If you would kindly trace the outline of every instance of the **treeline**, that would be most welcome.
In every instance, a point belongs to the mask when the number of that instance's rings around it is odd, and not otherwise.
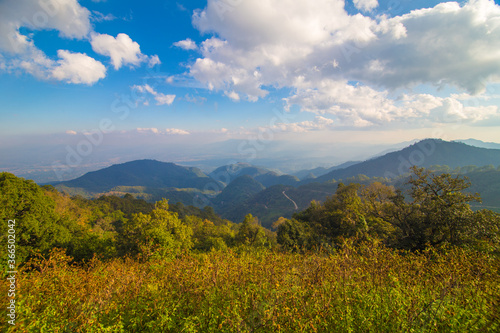
[[[274,224],[277,229],[277,241],[283,247],[290,250],[321,248],[330,248],[341,243],[344,238],[353,238],[358,242],[366,240],[380,242],[390,247],[408,250],[422,250],[429,246],[456,245],[498,251],[500,242],[500,214],[485,209],[473,211],[469,204],[481,201],[479,194],[467,192],[471,185],[466,177],[439,172],[433,173],[422,168],[412,167],[412,174],[405,187],[410,189],[405,193],[399,189],[376,182],[366,185],[351,183],[347,185],[340,183],[335,194],[323,203],[313,202],[306,210],[296,214],[290,219],[281,219]]]
[[[7,173],[0,173],[0,217],[1,221],[16,220],[17,259],[20,264],[36,253],[46,254],[54,247],[62,248],[77,262],[90,259],[95,255],[102,259],[130,256],[144,260],[155,258],[172,258],[189,251],[202,252],[232,248],[276,249],[288,251],[334,250],[348,238],[356,243],[367,242],[381,243],[392,248],[410,250],[422,250],[429,246],[456,245],[497,252],[500,247],[500,215],[488,210],[472,211],[470,203],[481,201],[479,195],[465,192],[471,185],[465,177],[443,173],[434,174],[424,169],[414,167],[408,185],[410,189],[406,193],[378,182],[367,185],[353,183],[346,185],[340,183],[335,194],[322,203],[314,202],[305,210],[296,214],[290,219],[281,218],[274,223],[274,232],[262,227],[257,219],[250,215],[237,223],[221,219],[210,206],[202,209],[180,203],[170,205],[165,199],[152,204],[128,194],[121,198],[116,196],[104,196],[94,200],[63,195],[50,186],[40,187],[33,182]],[[6,238],[7,223],[2,223],[2,238]],[[5,252],[5,246],[0,251]]]
[[[166,199],[153,204],[126,194],[123,198],[115,196],[103,196],[92,201],[79,196],[70,197],[60,193],[51,186],[40,187],[32,181],[19,178],[9,173],[0,173],[0,220],[6,222],[1,225],[2,244],[6,244],[8,220],[16,220],[16,258],[18,263],[23,263],[37,253],[44,255],[55,247],[64,249],[76,262],[92,259],[95,255],[102,259],[129,256],[142,259],[148,259],[152,257],[173,257],[187,251],[200,252],[241,246],[262,247],[270,248],[276,246],[274,233],[261,227],[256,219],[249,215],[238,224],[222,219],[209,206],[202,209],[180,203],[169,205]],[[1,247],[0,252],[1,257],[6,257],[6,247]],[[7,264],[2,261],[1,265]]]

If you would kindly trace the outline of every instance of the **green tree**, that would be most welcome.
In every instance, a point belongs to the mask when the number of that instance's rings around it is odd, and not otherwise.
[[[303,250],[310,249],[311,246],[310,241],[310,234],[309,229],[307,224],[298,221],[294,219],[290,219],[280,218],[275,225],[277,228],[277,241],[283,249],[294,252]]]
[[[259,225],[258,219],[254,217],[250,214],[245,216],[244,221],[238,226],[238,230],[235,236],[235,243],[255,247],[262,247],[269,246],[270,244],[263,227]]]
[[[149,214],[138,213],[133,215],[132,219],[126,222],[122,232],[119,236],[119,242],[118,246],[122,255],[127,254],[139,255],[146,259],[153,257],[172,257],[179,254],[184,251],[189,250],[192,246],[192,236],[193,232],[191,228],[185,224],[179,219],[177,214],[168,210],[169,207],[167,199],[163,199],[155,204],[155,209]]]
[[[411,186],[409,194],[411,198],[411,202],[406,202],[402,193],[398,192],[392,200],[397,208],[393,213],[392,224],[398,228],[398,238],[399,246],[411,249],[424,249],[426,244],[435,245],[444,243],[459,244],[474,236],[475,232],[472,227],[474,213],[468,203],[475,201],[480,201],[479,195],[462,192],[470,187],[470,183],[467,178],[458,176],[454,177],[449,174],[434,174],[423,168],[413,167],[411,176],[408,182]]]
[[[193,232],[193,249],[200,251],[209,251],[213,249],[221,250],[226,248],[233,243],[235,234],[230,225],[226,224],[215,225],[212,221],[195,216],[190,215],[185,217],[183,220],[186,224],[192,228]]]
[[[46,253],[56,246],[62,246],[70,240],[71,234],[55,212],[55,205],[54,200],[45,195],[44,191],[37,184],[30,180],[26,180],[9,173],[4,172],[0,174],[0,212],[1,234],[2,244],[7,244],[8,220],[15,220],[16,261],[20,263],[26,260],[29,255],[35,250]],[[1,250],[1,257],[5,259],[5,252],[6,246],[2,246]]]

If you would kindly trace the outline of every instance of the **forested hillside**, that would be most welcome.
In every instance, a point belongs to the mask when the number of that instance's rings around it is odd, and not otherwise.
[[[337,184],[333,195],[323,202],[313,202],[305,209],[286,219],[276,212],[273,231],[263,228],[257,218],[247,214],[242,220],[229,221],[220,218],[211,207],[199,208],[178,203],[172,206],[164,199],[153,204],[131,196],[104,196],[91,200],[80,197],[70,197],[49,186],[40,187],[31,181],[6,173],[0,173],[0,216],[3,221],[15,220],[16,246],[15,258],[19,284],[28,287],[17,292],[17,327],[29,331],[43,331],[43,327],[56,327],[71,331],[99,332],[106,331],[176,332],[181,331],[299,331],[305,327],[322,331],[358,331],[361,326],[376,331],[426,330],[435,326],[440,331],[494,331],[500,328],[499,300],[500,282],[500,215],[488,210],[472,210],[469,206],[480,198],[471,192],[468,180],[459,175],[414,168],[404,191],[378,182]],[[282,205],[290,204],[297,188],[275,186],[263,191],[275,198],[274,192],[281,192]],[[237,193],[239,186],[255,186],[255,193],[263,187],[248,175],[232,181],[228,197]],[[2,225],[2,245],[7,243],[7,223]],[[4,278],[0,291],[7,295],[8,284]],[[14,331],[3,322],[0,327],[6,331]],[[1,247],[1,256],[7,258],[6,247]],[[4,272],[11,269],[2,261]],[[388,321],[387,313],[394,313]]]

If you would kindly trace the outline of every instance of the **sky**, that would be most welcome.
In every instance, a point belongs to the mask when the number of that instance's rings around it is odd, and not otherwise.
[[[293,151],[293,146],[322,147],[332,144],[387,144],[433,137],[447,140],[472,138],[500,143],[500,6],[497,0],[472,0],[456,2],[396,0],[166,0],[162,1],[100,0],[0,0],[0,168],[35,165],[42,154],[47,158],[42,164],[72,167],[120,159],[128,150],[134,150],[133,157],[150,157],[163,150],[163,159],[182,160],[194,159],[203,152],[210,155],[206,147],[228,147],[213,144],[238,140],[248,143],[231,148],[234,154],[250,158],[270,142],[288,142],[287,150]]]

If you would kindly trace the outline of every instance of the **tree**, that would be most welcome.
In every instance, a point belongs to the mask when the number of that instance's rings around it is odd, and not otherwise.
[[[310,236],[307,225],[298,221],[294,219],[290,219],[280,218],[275,225],[277,225],[277,241],[283,249],[294,252],[296,251],[308,249],[310,248]]]
[[[200,251],[209,251],[213,249],[220,250],[226,249],[227,247],[233,243],[235,234],[231,227],[232,223],[216,225],[210,220],[191,215],[186,217],[182,220],[193,229],[193,249]]]
[[[168,201],[164,199],[155,203],[155,209],[149,214],[138,213],[133,215],[132,219],[126,222],[124,226],[123,231],[119,238],[119,245],[122,254],[133,254],[140,255],[145,259],[152,257],[171,257],[191,248],[193,246],[191,237],[193,233],[192,229],[186,225],[179,219],[177,214],[169,211]]]
[[[26,260],[29,255],[35,250],[46,253],[55,246],[62,246],[70,240],[71,236],[69,231],[61,222],[58,215],[55,212],[55,205],[54,200],[45,195],[44,191],[33,181],[19,178],[12,174],[4,172],[0,174],[0,228],[1,232],[2,244],[7,244],[8,226],[8,220],[15,221],[14,229],[15,231],[16,261],[20,263]],[[0,251],[4,252],[6,247],[4,246]],[[2,258],[6,255],[1,252]]]
[[[475,231],[471,229],[474,213],[468,204],[473,201],[480,201],[479,195],[461,192],[470,187],[470,183],[467,178],[458,176],[454,177],[449,174],[434,174],[423,168],[414,167],[411,169],[412,175],[407,183],[412,186],[409,194],[412,200],[408,203],[404,201],[404,197],[400,191],[391,199],[397,208],[393,213],[392,223],[399,229],[399,245],[404,248],[417,249],[423,249],[427,244],[436,245],[444,243],[459,244],[472,237]]]
[[[269,244],[264,228],[260,226],[257,219],[250,214],[245,216],[244,221],[239,225],[238,230],[235,236],[235,241],[237,244],[248,245],[254,247],[264,247]]]

